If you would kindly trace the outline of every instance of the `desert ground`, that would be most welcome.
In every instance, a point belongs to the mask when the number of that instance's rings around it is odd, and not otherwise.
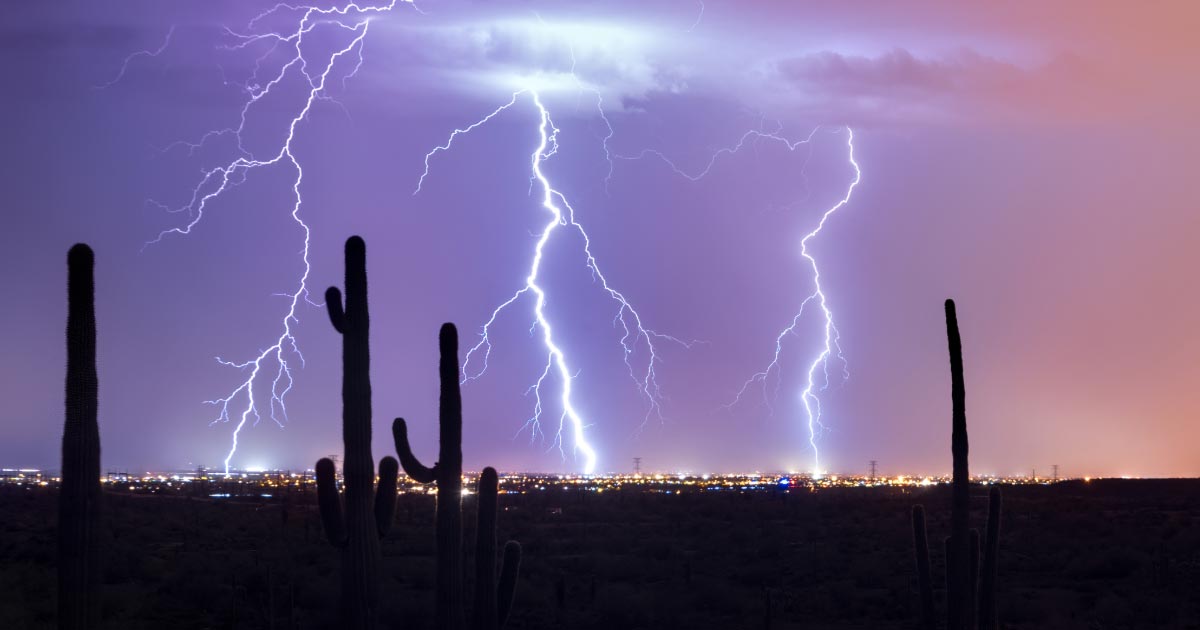
[[[519,539],[525,552],[509,629],[864,629],[915,629],[918,609],[910,510],[917,503],[927,506],[935,585],[943,578],[942,541],[949,529],[949,486],[667,494],[623,491],[598,494],[551,488],[534,494],[500,496],[500,540]],[[104,627],[116,629],[299,629],[333,627],[338,597],[338,553],[324,540],[313,492],[261,499],[211,499],[206,496],[138,496],[109,490],[103,537]],[[1200,628],[1200,480],[1097,480],[1005,487],[998,583],[999,617],[1003,628],[1104,629],[1115,628]],[[55,608],[55,491],[51,488],[2,487],[0,499],[0,626],[10,630],[52,628]],[[399,498],[395,526],[384,542],[383,627],[432,628],[434,573],[434,496],[407,493]],[[986,487],[972,487],[972,524],[982,529],[987,508]],[[467,496],[464,515],[467,562],[472,563],[474,496]]]

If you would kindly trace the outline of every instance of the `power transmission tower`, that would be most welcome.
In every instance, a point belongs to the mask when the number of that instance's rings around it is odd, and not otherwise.
[[[635,471],[636,476],[641,474],[641,465],[642,457],[634,457],[633,459]]]
[[[1055,463],[1052,467],[1052,476],[1054,481],[1057,482],[1059,478],[1059,466]]]
[[[877,460],[870,460],[870,479],[873,483],[877,476]]]

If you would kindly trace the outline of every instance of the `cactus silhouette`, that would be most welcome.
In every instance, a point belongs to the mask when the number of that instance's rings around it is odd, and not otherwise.
[[[436,531],[437,561],[435,627],[439,630],[462,630],[467,622],[464,607],[461,495],[462,491],[462,407],[460,394],[457,331],[453,324],[442,325],[439,335],[440,364],[439,459],[432,467],[424,466],[413,454],[408,440],[406,420],[398,417],[393,424],[393,435],[400,462],[407,474],[420,483],[437,483]],[[520,545],[513,540],[506,544],[499,583],[496,587],[496,516],[498,480],[495,470],[487,468],[480,477],[476,561],[476,591],[473,627],[477,630],[490,630],[503,626],[511,606],[521,554]]]
[[[951,299],[945,302],[945,312],[952,381],[952,403],[953,407],[951,444],[953,463],[951,526],[951,534],[946,544],[947,556],[947,591],[948,627],[952,630],[966,629],[970,626],[969,606],[967,602],[971,597],[969,589],[969,468],[968,463],[969,443],[967,431],[965,409],[965,390],[961,340],[957,322],[955,306]]]
[[[989,511],[982,571],[979,565],[980,543],[978,530],[969,529],[969,447],[965,410],[965,388],[961,339],[953,300],[945,300],[945,311],[952,380],[952,442],[953,474],[951,494],[951,535],[945,539],[947,607],[947,629],[952,630],[994,630],[997,626],[995,595],[1001,501],[1000,488],[993,486],[989,494]],[[912,520],[917,573],[921,599],[921,622],[923,629],[935,628],[928,544],[924,507],[914,506]]]
[[[342,551],[341,628],[373,629],[378,615],[381,548],[380,539],[390,531],[395,508],[398,465],[394,457],[385,457],[379,462],[379,488],[375,488],[375,471],[371,451],[371,388],[369,374],[369,324],[365,244],[360,237],[354,236],[347,240],[345,247],[345,305],[339,289],[331,287],[326,293],[326,304],[333,327],[343,336],[343,375],[344,509],[338,495],[335,464],[326,457],[317,462],[318,504],[328,540]]]
[[[60,629],[84,629],[99,626],[99,579],[98,540],[100,509],[100,443],[97,418],[98,404],[98,381],[96,363],[96,327],[94,307],[94,254],[86,244],[75,244],[68,253],[68,271],[67,368],[65,392],[65,418],[62,442],[61,480],[58,514],[58,622]]]
[[[505,544],[504,557],[498,584],[496,561],[496,532],[498,497],[498,476],[494,468],[488,467],[483,470],[478,483],[478,501],[476,555],[475,601],[472,626],[474,630],[496,630],[504,625],[510,612],[521,558],[521,545],[515,541],[509,541]]]

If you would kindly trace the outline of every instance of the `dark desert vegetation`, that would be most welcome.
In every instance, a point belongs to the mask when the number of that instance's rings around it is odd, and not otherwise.
[[[522,540],[521,570],[507,629],[764,629],[766,601],[772,602],[772,629],[917,629],[920,607],[913,561],[910,506],[945,506],[951,502],[948,486],[913,489],[880,488],[664,495],[625,491],[598,494],[559,490],[501,497],[498,535]],[[103,629],[338,628],[340,558],[323,536],[314,492],[244,500],[135,495],[109,485],[102,542]],[[1190,628],[1200,622],[1200,504],[1200,481],[1093,480],[1007,487],[996,593],[1001,629]],[[55,628],[54,492],[0,487],[0,610],[6,630]],[[399,495],[395,526],[381,542],[380,628],[433,629],[436,585],[435,500],[430,494]],[[950,513],[940,507],[927,513],[930,535],[950,531]],[[987,493],[972,487],[970,519],[982,523],[987,511]],[[931,556],[932,583],[944,584],[944,555]],[[474,524],[478,498],[470,494],[463,501],[464,523]],[[935,605],[944,610],[944,590],[934,590]]]
[[[502,496],[496,471],[484,469],[475,494],[462,495],[462,411],[458,388],[457,335],[449,324],[440,331],[441,441],[438,463],[426,467],[410,451],[402,419],[393,426],[398,455],[410,479],[436,486],[436,494],[397,491],[398,462],[385,456],[377,479],[370,451],[370,397],[365,245],[354,237],[346,245],[346,297],[333,288],[326,296],[333,325],[343,336],[345,473],[340,493],[331,460],[317,463],[318,486],[287,486],[279,493],[244,496],[208,492],[199,482],[150,496],[112,482],[104,491],[105,519],[98,520],[100,483],[91,251],[79,245],[69,254],[68,370],[62,482],[57,486],[0,484],[0,618],[4,629],[80,628],[151,629],[466,628],[466,596],[475,594],[471,627],[540,629],[943,628],[934,609],[944,605],[948,628],[1200,628],[1200,480],[1097,480],[1006,487],[1004,533],[1000,533],[999,489],[970,484],[961,347],[953,303],[946,302],[952,378],[954,482],[949,486],[810,489],[802,486],[710,492],[694,488],[664,492],[632,487],[602,494],[561,485]],[[949,532],[944,554],[929,554],[928,531]],[[464,512],[474,516],[475,549],[463,549]],[[503,568],[497,571],[498,534],[526,541],[505,546]],[[984,540],[968,524],[987,518]],[[950,515],[920,507],[950,503]],[[473,553],[474,576],[464,570]]]

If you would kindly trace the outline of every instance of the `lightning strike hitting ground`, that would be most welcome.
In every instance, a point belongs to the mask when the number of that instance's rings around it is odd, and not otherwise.
[[[301,217],[303,169],[292,148],[299,124],[306,120],[316,100],[333,100],[326,91],[327,81],[344,56],[350,58],[340,80],[352,78],[363,63],[362,51],[372,15],[392,11],[396,1],[380,6],[361,6],[353,2],[342,7],[323,8],[279,3],[251,20],[246,26],[246,33],[225,29],[235,43],[226,48],[239,51],[260,43],[268,47],[255,61],[254,70],[244,87],[247,98],[241,109],[239,126],[207,132],[196,143],[177,143],[194,152],[216,137],[233,136],[238,148],[234,159],[204,172],[186,203],[169,211],[188,214],[190,220],[185,225],[163,231],[146,245],[154,244],[171,235],[187,235],[201,222],[210,203],[245,181],[251,171],[273,167],[293,169],[291,218],[304,235],[300,257],[301,271],[292,289],[282,295],[289,301],[280,323],[280,332],[267,347],[248,360],[237,362],[217,358],[218,363],[241,370],[246,377],[225,396],[204,402],[218,407],[218,415],[211,423],[229,423],[236,417],[231,446],[223,462],[226,475],[238,447],[239,434],[251,418],[256,426],[261,420],[260,401],[266,397],[271,420],[282,428],[287,419],[286,397],[293,387],[293,361],[305,362],[291,327],[298,321],[297,310],[302,300],[311,303],[307,283],[311,269],[309,258],[310,229]],[[306,83],[305,96],[287,125],[286,136],[268,157],[256,157],[243,144],[248,112],[286,79],[299,79]],[[338,29],[350,38],[346,44],[317,58],[306,57],[305,37],[319,27]],[[268,58],[282,48],[289,57],[264,84],[258,76]],[[259,23],[278,16],[294,16],[293,29],[286,31],[259,31]]]
[[[235,51],[264,47],[243,87],[247,98],[242,104],[238,126],[210,131],[194,143],[178,142],[166,149],[183,146],[192,154],[219,137],[233,137],[237,150],[222,165],[204,171],[185,204],[175,207],[156,204],[172,213],[186,213],[189,220],[181,226],[164,230],[146,245],[155,244],[172,235],[187,235],[201,222],[210,203],[244,182],[252,171],[276,167],[293,171],[290,217],[303,234],[299,274],[291,290],[282,294],[289,302],[280,322],[280,332],[268,346],[246,361],[216,361],[244,372],[245,378],[224,396],[207,402],[219,408],[213,424],[235,422],[224,466],[228,475],[240,433],[252,417],[255,425],[261,421],[260,405],[265,397],[269,416],[281,428],[287,421],[286,397],[293,387],[293,361],[305,362],[293,332],[302,300],[310,304],[308,285],[310,229],[301,216],[304,171],[292,148],[297,130],[319,100],[339,104],[326,88],[337,67],[343,86],[363,65],[363,48],[372,16],[392,11],[398,2],[424,13],[411,2],[396,0],[376,7],[354,3],[326,8],[279,3],[250,20],[243,31],[224,30],[234,42],[224,48]],[[554,188],[541,168],[558,150],[558,131],[537,90],[527,89],[515,92],[510,101],[466,128],[453,130],[446,142],[428,153],[414,194],[419,193],[430,172],[430,161],[437,153],[449,150],[457,137],[481,126],[528,96],[539,113],[539,143],[531,156],[531,190],[536,181],[542,192],[541,206],[551,214],[532,253],[529,272],[520,288],[495,308],[481,330],[479,342],[463,357],[463,382],[482,377],[491,351],[490,328],[505,309],[524,299],[531,301],[534,330],[540,330],[547,363],[528,391],[535,395],[534,411],[523,427],[532,437],[542,435],[543,387],[556,378],[561,412],[553,443],[566,458],[563,433],[570,425],[576,454],[583,457],[585,472],[594,472],[599,456],[585,437],[586,423],[572,403],[574,378],[568,358],[555,339],[554,326],[544,311],[548,297],[539,282],[544,246],[561,227],[580,234],[588,269],[617,307],[612,324],[621,330],[620,344],[629,373],[648,405],[643,425],[653,416],[662,417],[662,393],[656,376],[661,357],[655,342],[668,341],[689,347],[692,343],[646,328],[640,314],[621,292],[611,287],[592,253],[590,239],[564,194]],[[858,167],[853,158],[853,134],[847,130],[850,159],[857,174],[844,199],[825,213],[817,227],[801,240],[801,254],[812,267],[815,289],[777,340],[775,357],[765,370],[748,379],[738,397],[754,382],[764,382],[777,369],[783,335],[794,333],[804,307],[815,300],[825,315],[825,346],[810,365],[807,387],[800,393],[808,418],[810,442],[816,454],[816,427],[820,425],[820,402],[814,391],[817,368],[826,368],[831,354],[838,348],[838,333],[822,290],[816,261],[807,251],[807,242],[821,231],[827,218],[847,202],[858,180]],[[305,95],[286,124],[286,136],[262,158],[253,154],[243,141],[249,111],[287,79],[306,81]],[[654,155],[666,162],[675,172],[694,181],[707,175],[721,155],[736,153],[752,138],[786,143],[789,151],[808,144],[812,137],[793,143],[775,132],[750,131],[733,147],[716,152],[703,171],[688,175],[658,151],[646,151],[632,159]],[[573,48],[571,75],[579,89],[595,94],[598,113],[608,130],[602,145],[609,168],[605,181],[606,189],[612,177],[613,155],[607,146],[614,133],[600,92],[575,78]],[[342,32],[348,39],[344,45],[314,56],[307,53],[306,38],[317,28]],[[159,56],[171,42],[173,27],[158,50],[142,50],[127,56],[115,78],[99,87],[108,87],[121,80],[133,58]],[[286,19],[291,28],[271,31],[260,27],[265,21]],[[276,67],[271,59],[284,50],[286,60]],[[275,68],[264,81],[260,76],[266,65]],[[819,470],[819,459],[814,454],[814,470]],[[482,365],[473,371],[471,361]]]
[[[849,162],[854,170],[854,177],[842,198],[824,212],[815,227],[800,239],[800,253],[812,270],[813,291],[801,303],[790,323],[776,337],[773,356],[765,368],[746,380],[728,407],[736,405],[752,384],[762,385],[765,404],[770,408],[772,399],[766,393],[767,381],[774,373],[777,391],[781,380],[778,374],[785,336],[797,334],[796,330],[807,306],[813,302],[820,308],[822,321],[822,346],[807,368],[805,385],[800,393],[800,400],[803,405],[808,433],[808,442],[813,454],[812,474],[822,475],[819,449],[817,445],[817,428],[821,426],[821,403],[816,391],[817,385],[816,375],[819,369],[824,373],[823,389],[829,385],[828,362],[835,353],[842,362],[844,379],[849,377],[839,344],[840,335],[821,283],[820,272],[816,260],[808,249],[809,242],[821,232],[830,216],[849,202],[855,188],[861,180],[861,171],[854,157],[853,130],[845,128]],[[645,150],[634,156],[615,156],[620,159],[636,160],[651,156],[657,157],[677,174],[692,181],[698,181],[709,174],[721,156],[737,154],[751,140],[764,140],[782,144],[791,152],[802,146],[810,148],[818,127],[803,140],[791,141],[777,132],[747,131],[735,145],[717,150],[699,172],[690,173],[678,167],[673,161],[657,150]]]
[[[590,239],[584,227],[576,220],[575,211],[564,195],[553,187],[542,169],[543,163],[557,152],[559,131],[537,92],[529,89],[515,92],[510,100],[469,126],[454,130],[445,143],[431,150],[425,157],[425,170],[419,179],[413,194],[419,194],[429,172],[430,160],[438,153],[449,150],[456,138],[481,126],[515,105],[522,96],[528,96],[539,113],[539,143],[531,155],[531,173],[542,192],[541,204],[551,215],[534,247],[529,272],[520,288],[495,308],[480,332],[480,340],[467,352],[462,365],[464,382],[479,378],[486,372],[492,347],[490,336],[491,327],[505,309],[524,298],[531,300],[534,320],[531,330],[540,329],[547,358],[543,370],[528,391],[534,395],[534,410],[521,430],[529,429],[531,438],[543,432],[541,426],[543,408],[542,389],[552,374],[559,382],[558,398],[562,409],[551,448],[557,446],[565,458],[563,432],[569,423],[573,433],[574,451],[584,459],[584,473],[594,473],[597,463],[597,452],[585,437],[586,424],[572,402],[574,376],[569,366],[569,360],[554,338],[554,327],[545,312],[546,292],[538,283],[545,245],[560,227],[575,231],[582,237],[587,267],[602,288],[618,307],[612,325],[620,327],[623,334],[619,341],[631,377],[649,404],[644,422],[654,415],[661,415],[661,389],[658,383],[656,369],[661,360],[655,341],[664,340],[687,346],[691,343],[649,329],[643,324],[641,316],[621,292],[611,286],[592,253]],[[649,354],[644,367],[635,367],[633,355],[640,346]],[[473,372],[470,366],[473,358],[483,365]],[[597,100],[601,116],[607,125],[609,120],[603,115],[602,100]],[[605,152],[608,156],[606,136]]]

